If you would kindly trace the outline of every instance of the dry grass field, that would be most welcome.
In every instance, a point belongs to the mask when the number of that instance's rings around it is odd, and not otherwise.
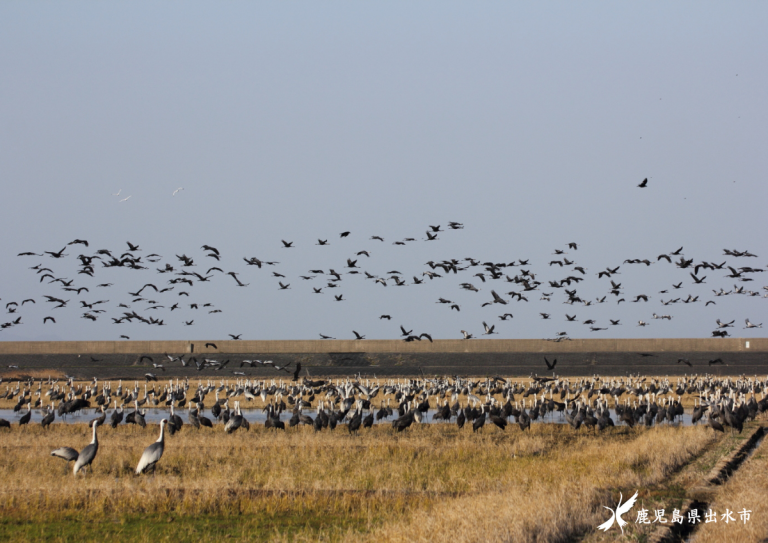
[[[625,516],[624,536],[615,525],[607,534],[595,529],[610,516],[604,505],[614,506],[621,492],[626,499],[639,489],[638,505],[648,510],[680,507],[687,493],[719,459],[743,442],[743,435],[721,434],[702,426],[613,427],[600,433],[585,428],[575,431],[565,424],[535,424],[525,433],[512,423],[505,431],[488,424],[476,435],[468,425],[460,431],[455,424],[417,424],[397,435],[386,422],[351,436],[344,426],[316,433],[309,425],[277,432],[252,423],[251,430],[225,435],[222,425],[199,431],[187,424],[174,436],[166,436],[165,453],[154,476],[135,476],[133,472],[144,448],[158,438],[158,424],[143,429],[132,425],[99,428],[99,451],[90,473],[73,477],[71,464],[50,456],[51,450],[66,445],[80,450],[92,439],[87,424],[56,424],[47,429],[34,422],[25,428],[0,429],[0,536],[5,541],[210,541],[225,538],[249,541],[432,541],[437,540],[534,542],[551,541],[649,541],[656,526],[634,524],[636,507]],[[768,522],[759,505],[766,500],[765,455],[763,445],[722,488],[712,506],[753,509],[751,524],[740,527],[722,524],[701,526],[695,541],[760,541],[768,535]]]
[[[386,424],[354,437],[343,431],[315,433],[309,426],[279,434],[256,425],[249,431],[226,436],[221,429],[198,431],[188,426],[166,441],[166,451],[155,476],[134,477],[133,470],[144,448],[156,438],[157,426],[100,428],[100,449],[91,474],[76,479],[62,460],[48,456],[51,450],[65,444],[80,449],[91,439],[85,424],[4,430],[0,450],[1,507],[0,536],[5,540],[99,540],[112,534],[123,540],[211,540],[226,536],[247,540],[433,540],[448,534],[459,541],[561,541],[586,536],[607,517],[601,503],[612,503],[616,489],[629,496],[634,488],[646,492],[707,451],[730,438],[700,427],[617,428],[597,436],[588,432],[575,432],[563,425],[534,425],[530,433],[511,426],[506,432],[488,426],[475,436],[467,427],[461,432],[453,425],[421,425],[395,437]]]

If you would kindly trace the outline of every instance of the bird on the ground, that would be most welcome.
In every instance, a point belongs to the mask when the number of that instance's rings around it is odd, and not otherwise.
[[[135,472],[137,476],[150,470],[154,473],[157,463],[162,457],[164,450],[164,432],[167,419],[162,419],[160,422],[160,436],[156,441],[146,448],[140,459]]]
[[[79,471],[84,470],[84,473],[87,473],[86,468],[91,465],[98,451],[98,445],[97,432],[98,424],[93,424],[93,434],[92,441],[79,453],[73,469],[73,475],[76,476]]]

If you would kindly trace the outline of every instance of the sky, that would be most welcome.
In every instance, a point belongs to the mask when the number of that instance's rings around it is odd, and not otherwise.
[[[196,339],[242,334],[242,339],[354,339],[353,330],[370,338],[400,338],[400,326],[438,338],[462,338],[461,329],[483,338],[483,321],[496,326],[493,338],[611,337],[710,337],[717,320],[735,321],[731,336],[763,337],[763,328],[744,330],[744,321],[768,322],[767,277],[759,272],[728,279],[728,268],[699,270],[706,282],[696,285],[688,272],[656,257],[682,248],[686,259],[767,270],[766,228],[768,105],[767,36],[762,27],[768,13],[766,3],[426,2],[130,2],[4,2],[0,4],[0,228],[0,323],[23,320],[0,331],[0,340]],[[117,258],[128,250],[127,241],[139,245],[142,270],[104,267],[95,259],[93,277],[81,274],[77,257],[108,248]],[[481,264],[430,280],[426,262],[467,258],[506,264],[527,258],[529,265],[500,268],[501,278],[493,281]],[[542,282],[523,302],[510,300],[523,269]],[[384,278],[397,269],[407,286],[381,285],[345,266],[350,257],[362,271]],[[212,276],[207,282],[169,284],[182,269]],[[90,245],[67,245],[67,257],[15,256],[22,252],[57,251],[76,238]],[[114,320],[127,311],[164,321],[164,326]],[[576,274],[573,265],[585,267],[584,281],[557,289],[548,284]],[[89,290],[78,295],[30,267],[50,267],[53,277]],[[593,305],[566,305],[565,287]],[[147,283],[175,290],[130,296]],[[105,310],[91,321],[80,300]],[[327,287],[331,267],[343,275],[336,288]],[[276,266],[248,266],[242,259],[255,256]],[[483,306],[493,290],[509,303]],[[725,249],[755,253],[758,258],[725,256]],[[221,261],[205,256],[204,244],[218,248]],[[596,276],[604,268],[622,266],[613,278]],[[619,297],[609,294],[611,278],[623,285]],[[741,287],[758,295],[712,293]],[[442,226],[436,240],[426,240],[430,225]],[[8,315],[6,304],[34,298]],[[70,301],[56,310],[44,295]],[[176,255],[192,256],[195,266],[184,268]],[[651,259],[651,266],[623,263],[632,258]],[[459,312],[436,302],[441,297],[459,305]],[[695,303],[661,303],[699,295]],[[564,257],[576,264],[562,267],[550,262]],[[448,230],[448,221],[463,223],[464,229]],[[152,252],[162,256],[157,264],[145,261]],[[648,302],[632,302],[639,293],[651,296]],[[168,262],[175,272],[156,273]],[[249,286],[238,287],[229,270]],[[479,293],[460,288],[470,282]]]

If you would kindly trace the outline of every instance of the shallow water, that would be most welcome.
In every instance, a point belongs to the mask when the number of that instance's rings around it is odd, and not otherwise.
[[[55,418],[53,424],[74,424],[85,423],[100,416],[100,412],[94,409],[84,409],[77,413]],[[145,420],[148,424],[157,423],[162,419],[168,417],[170,413],[170,408],[149,407],[145,409]],[[264,423],[266,419],[266,413],[259,409],[241,409],[242,415],[251,423]],[[549,413],[544,417],[532,422],[532,424],[550,423],[567,424],[564,414],[558,413]],[[12,409],[0,409],[0,418],[7,420],[13,424],[17,424],[21,416],[26,413],[26,408],[14,413]],[[46,412],[39,409],[33,409],[30,424],[39,424]],[[422,423],[446,424],[448,422],[440,420],[433,421],[433,417],[438,410],[430,409]],[[680,425],[687,426],[691,425],[691,414],[685,413],[682,418],[678,417],[673,425]],[[188,409],[175,409],[175,413],[181,417],[186,425],[188,422]],[[203,414],[215,424],[224,424],[215,421],[208,408]],[[292,412],[284,412],[281,416],[282,421],[287,422],[292,416]],[[390,422],[398,417],[396,415],[376,422],[378,424]],[[616,425],[625,424],[619,423],[615,411],[611,410],[611,417]],[[313,418],[317,415],[315,409],[302,411]],[[109,409],[107,413],[106,425],[108,424],[113,410]],[[134,409],[126,409],[123,414],[129,414]],[[450,422],[455,424],[455,416]],[[666,420],[663,424],[669,424]],[[510,423],[515,419],[511,418]]]

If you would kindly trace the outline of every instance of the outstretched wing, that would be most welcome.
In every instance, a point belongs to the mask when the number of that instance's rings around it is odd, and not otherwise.
[[[626,513],[634,506],[638,496],[638,491],[636,491],[634,495],[630,498],[623,504],[619,504],[616,510],[616,519],[623,532],[623,526],[627,524],[620,516]]]
[[[600,530],[606,531],[607,533],[608,529],[610,529],[613,524],[615,517],[615,512],[611,508],[604,506],[603,507],[611,511],[611,516],[608,521],[596,527]]]

